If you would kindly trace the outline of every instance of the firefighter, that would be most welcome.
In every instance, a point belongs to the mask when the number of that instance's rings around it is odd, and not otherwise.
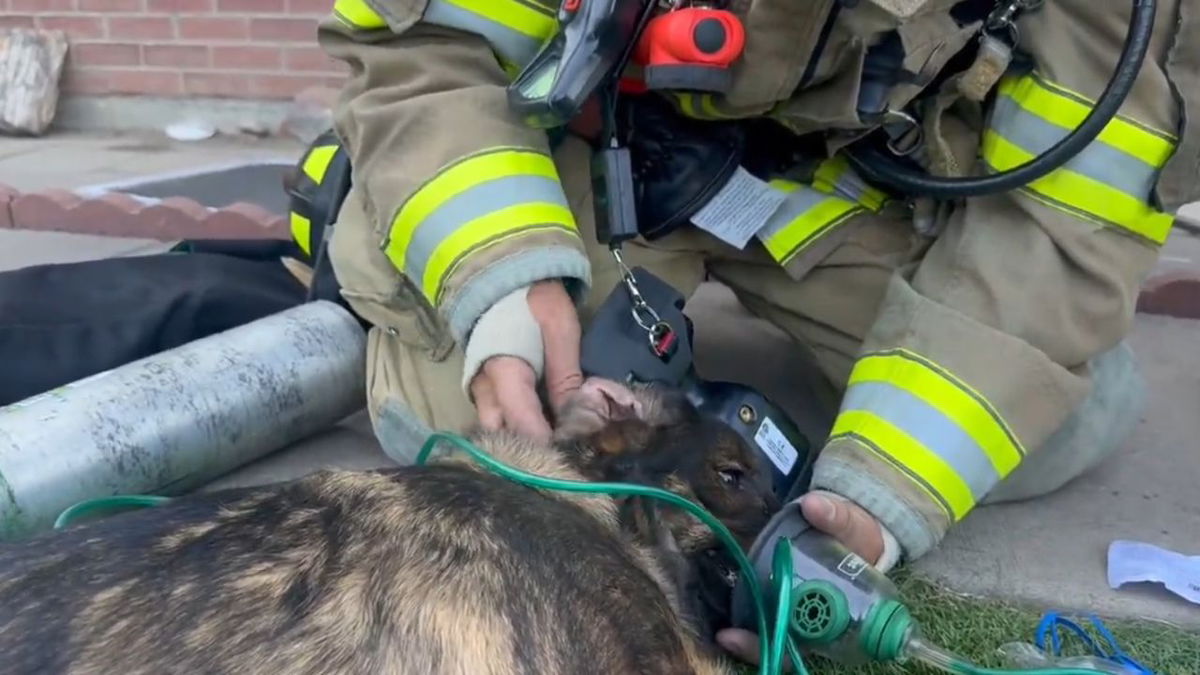
[[[757,0],[729,5],[745,29],[745,47],[723,92],[654,92],[684,118],[709,122],[768,118],[798,138],[818,139],[806,169],[764,177],[783,201],[742,245],[717,223],[683,225],[664,237],[627,242],[624,256],[688,293],[708,277],[727,285],[750,311],[779,327],[817,358],[824,375],[843,393],[841,409],[821,451],[803,508],[810,520],[885,570],[929,553],[977,505],[1045,495],[1118,449],[1137,421],[1143,395],[1127,345],[1139,284],[1153,267],[1180,205],[1200,198],[1196,177],[1200,136],[1184,121],[1198,111],[1197,0],[1159,0],[1148,52],[1120,112],[1084,150],[1043,177],[1008,191],[950,199],[906,195],[866,179],[846,157],[857,132],[899,127],[894,148],[932,175],[962,177],[1010,169],[1048,149],[1089,116],[1118,66],[1132,17],[1130,2],[996,0]],[[557,143],[519,117],[506,102],[506,87],[557,27],[553,0],[338,0],[318,31],[323,49],[352,68],[335,110],[335,128],[353,163],[353,186],[342,206],[328,247],[343,296],[372,325],[369,343],[369,413],[385,447],[416,447],[430,429],[460,429],[471,423],[549,435],[554,407],[580,383],[579,328],[620,279],[618,266],[594,234],[588,143],[572,135]],[[896,77],[881,93],[883,118],[862,113],[867,67],[881,52],[894,58]],[[753,636],[728,632],[720,638],[734,653],[753,656]],[[1009,36],[1011,54],[981,39]]]

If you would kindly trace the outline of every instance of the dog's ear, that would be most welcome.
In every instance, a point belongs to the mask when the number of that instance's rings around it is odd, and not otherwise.
[[[634,419],[641,419],[643,414],[642,406],[631,389],[617,382],[600,378],[593,378],[585,382],[581,389],[585,396],[590,396],[596,401],[596,405],[603,405],[606,409],[606,415],[609,421],[616,421]]]
[[[615,422],[640,419],[643,413],[642,404],[628,387],[613,381],[599,378],[590,378],[568,400],[557,415],[555,437],[560,440],[578,439],[597,433]]]

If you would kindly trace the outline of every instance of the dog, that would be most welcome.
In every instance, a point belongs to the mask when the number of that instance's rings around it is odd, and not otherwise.
[[[709,528],[683,510],[637,498],[571,494],[531,488],[496,476],[462,453],[448,452],[423,465],[360,472],[323,471],[287,483],[184,496],[155,507],[116,515],[0,547],[0,670],[10,675],[267,674],[271,675],[620,673],[721,674],[734,672],[734,664],[712,640],[729,602],[734,567]],[[732,430],[699,415],[681,394],[652,386],[631,387],[590,379],[561,412],[552,442],[538,442],[508,433],[472,431],[471,442],[502,462],[537,475],[576,481],[626,481],[661,487],[707,507],[746,548],[778,507],[763,464]]]

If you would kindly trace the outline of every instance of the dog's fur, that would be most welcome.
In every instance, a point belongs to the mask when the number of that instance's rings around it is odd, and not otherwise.
[[[406,674],[728,673],[733,666],[712,643],[711,613],[728,604],[727,564],[708,528],[676,508],[650,507],[641,500],[535,490],[498,478],[459,453],[421,466],[371,472],[326,471],[289,483],[190,496],[0,548],[0,670],[11,675],[259,674],[271,675]],[[538,443],[502,433],[473,433],[474,442],[499,460],[536,474],[574,480],[621,480],[656,485],[697,500],[724,522],[747,547],[777,505],[755,455],[729,430],[700,416],[679,396],[647,387],[634,392],[612,383],[591,381],[562,416],[554,444]]]

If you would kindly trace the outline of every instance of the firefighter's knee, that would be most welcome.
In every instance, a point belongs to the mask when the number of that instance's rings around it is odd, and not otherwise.
[[[1047,441],[1024,460],[1021,465],[988,495],[984,503],[1020,501],[1048,494],[1094,468],[1121,448],[1131,435],[1145,408],[1147,395],[1146,386],[1132,351],[1125,341],[1115,348],[1097,357],[1092,364],[1093,388],[1080,406]]]

